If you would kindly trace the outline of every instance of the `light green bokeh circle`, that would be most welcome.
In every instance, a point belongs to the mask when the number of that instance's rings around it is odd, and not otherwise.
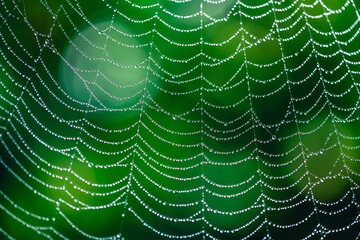
[[[145,85],[146,71],[148,51],[148,47],[129,47],[144,44],[137,38],[124,35],[120,32],[131,34],[131,32],[127,26],[118,22],[108,20],[95,23],[92,27],[90,25],[77,34],[73,38],[68,44],[64,53],[64,61],[61,62],[60,71],[60,78],[62,86],[68,95],[77,101],[87,103],[91,97],[90,103],[96,107],[114,109],[122,109],[131,107],[140,101]]]

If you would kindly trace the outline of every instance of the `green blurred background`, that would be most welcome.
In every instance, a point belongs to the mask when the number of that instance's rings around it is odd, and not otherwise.
[[[359,1],[264,1],[168,1],[2,0],[0,10],[1,63],[0,83],[0,194],[0,238],[31,239],[160,239],[188,237],[192,239],[357,239],[359,235],[359,143],[360,139],[359,110]]]

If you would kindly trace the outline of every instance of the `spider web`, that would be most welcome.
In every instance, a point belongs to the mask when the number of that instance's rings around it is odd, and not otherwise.
[[[360,63],[360,22],[358,2],[354,0],[344,1],[298,0],[292,1],[208,0],[200,1],[178,0],[159,1],[1,0],[0,23],[0,66],[0,108],[1,216],[0,233],[7,239],[309,239],[359,239],[359,186],[360,110],[359,85]]]

